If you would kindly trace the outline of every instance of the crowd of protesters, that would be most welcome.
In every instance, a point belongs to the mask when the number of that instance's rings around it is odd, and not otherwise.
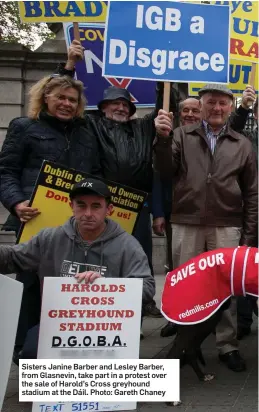
[[[74,220],[66,230],[72,230],[85,248],[89,248],[101,239],[110,239],[105,231],[116,231],[116,235],[129,246],[120,250],[120,258],[124,262],[123,273],[108,270],[112,263],[105,251],[102,264],[108,267],[107,276],[143,277],[146,283],[142,311],[143,316],[162,317],[154,299],[155,285],[152,263],[152,220],[155,235],[167,235],[167,271],[175,268],[202,252],[224,247],[234,247],[240,245],[257,246],[258,214],[258,129],[246,132],[245,127],[252,106],[256,122],[258,118],[258,100],[252,87],[248,86],[243,94],[241,105],[236,110],[234,94],[224,85],[208,84],[199,91],[199,98],[188,98],[177,105],[172,92],[170,106],[173,110],[166,113],[158,103],[153,111],[142,118],[136,117],[136,106],[132,103],[130,94],[126,89],[111,87],[105,90],[103,98],[98,104],[99,114],[92,115],[84,112],[86,103],[82,83],[74,79],[76,61],[83,57],[83,47],[75,40],[70,47],[67,62],[59,65],[56,73],[41,80],[31,88],[27,117],[11,120],[0,156],[0,200],[10,213],[2,230],[13,230],[18,233],[20,225],[36,218],[42,211],[29,206],[29,200],[43,160],[47,160],[100,177],[120,183],[148,193],[148,198],[141,212],[133,233],[134,241],[129,239],[118,227],[112,229],[106,222],[105,217],[109,207],[110,196],[105,187],[98,188],[98,180],[94,180],[95,191],[80,190],[71,195]],[[14,269],[18,280],[25,284],[15,346],[14,357],[18,359],[23,350],[29,331],[39,324],[41,297],[41,261],[35,250],[45,244],[51,233],[47,233],[27,245],[18,245],[6,252],[0,250],[0,257],[12,264],[1,267],[3,273]],[[250,333],[254,306],[248,297],[233,299],[230,308],[226,310],[216,330],[216,343],[221,361],[234,371],[245,370],[245,361],[238,351],[238,340]],[[176,334],[177,327],[169,322],[161,332],[162,337]],[[88,229],[80,225],[82,213],[88,216]],[[157,103],[162,101],[163,88],[157,86]],[[175,127],[174,120],[177,116],[180,120],[180,127]],[[84,275],[93,280],[97,275],[92,273]],[[92,228],[93,221],[100,226]],[[131,257],[124,260],[123,253]],[[96,201],[98,196],[103,197],[102,201]],[[81,201],[81,213],[77,210]],[[66,249],[62,257],[66,259]]]

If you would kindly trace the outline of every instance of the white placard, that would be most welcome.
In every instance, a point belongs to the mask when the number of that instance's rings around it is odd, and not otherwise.
[[[0,347],[0,410],[2,410],[2,406],[5,395],[7,385],[9,376],[13,353],[18,322],[20,310],[23,288],[23,284],[0,274],[0,328],[1,332]]]
[[[93,284],[78,283],[73,277],[61,278],[45,278],[44,283],[38,352],[38,359],[139,359],[139,352],[142,294],[142,279],[106,278],[97,279]],[[136,402],[98,402],[98,409],[90,409],[90,403],[80,404],[76,410],[72,398],[70,403],[65,403],[59,411],[66,412],[71,412],[83,410],[109,411],[118,410],[131,410],[136,408]],[[43,412],[58,411],[56,403],[47,402],[43,407],[41,403],[33,403],[32,412]]]

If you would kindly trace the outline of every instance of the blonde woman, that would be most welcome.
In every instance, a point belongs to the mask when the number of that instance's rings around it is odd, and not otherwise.
[[[17,231],[20,222],[27,222],[40,212],[27,206],[43,159],[62,164],[67,167],[78,169],[85,172],[99,173],[97,150],[97,145],[95,137],[89,135],[89,130],[86,130],[86,122],[83,115],[86,102],[83,91],[83,84],[68,77],[62,77],[58,75],[52,75],[41,80],[31,88],[29,98],[28,117],[17,118],[11,121],[0,155],[0,191],[2,204],[12,213],[3,229]]]
[[[43,160],[49,160],[63,165],[69,168],[73,168],[93,174],[100,174],[96,139],[86,128],[86,122],[83,115],[86,102],[84,96],[82,83],[65,76],[53,75],[41,80],[31,88],[29,98],[28,117],[20,117],[11,121],[0,155],[0,194],[2,203],[11,213],[4,225],[3,230],[14,230],[17,234],[21,222],[27,222],[37,216],[41,211],[28,206],[30,197]],[[40,305],[40,290],[37,276],[26,273],[20,273],[16,278],[24,283],[24,292],[16,342],[16,351],[21,350],[28,328],[39,321]]]

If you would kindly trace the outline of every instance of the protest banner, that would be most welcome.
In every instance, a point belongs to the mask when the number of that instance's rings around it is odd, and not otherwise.
[[[170,82],[187,82],[192,81],[203,82],[228,83],[229,69],[229,24],[230,14],[229,7],[173,2],[159,2],[159,6],[151,2],[140,3],[136,2],[126,1],[122,2],[110,2],[108,8],[104,49],[103,70],[103,76],[107,76]],[[220,27],[220,29],[215,37],[215,27]]]
[[[78,80],[82,81],[85,87],[85,93],[87,97],[87,109],[96,109],[98,103],[102,100],[104,90],[111,86],[126,88],[131,94],[132,101],[136,106],[138,108],[154,107],[156,96],[155,83],[146,81],[127,79],[118,79],[111,77],[102,77],[104,33],[105,28],[104,24],[79,23],[80,42],[85,49],[83,61],[78,61],[76,65],[76,76]],[[67,48],[69,47],[74,39],[74,31],[72,23],[64,23],[63,26]]]
[[[18,1],[21,21],[25,23],[35,23],[44,22],[48,23],[63,22],[89,22],[104,23],[106,18],[107,2],[103,1],[28,1]]]
[[[31,199],[30,205],[40,210],[41,214],[23,225],[18,236],[18,242],[22,243],[27,241],[42,229],[48,227],[54,227],[65,224],[63,223],[72,216],[69,194],[74,184],[79,182],[90,175],[63,166],[52,162],[44,161],[40,170]],[[112,199],[113,208],[109,217],[110,218],[121,225],[124,230],[131,234],[133,231],[139,213],[147,197],[147,193],[122,185],[118,183],[100,179],[107,183],[112,194]]]
[[[259,10],[257,1],[211,1],[206,3],[221,5],[222,6],[230,5],[231,16],[230,27],[231,25],[230,38],[230,61],[229,84],[228,86],[236,97],[241,97],[243,92],[248,84],[251,84],[252,63],[256,63],[255,82],[253,85],[258,95],[259,83],[258,79],[259,75],[258,68],[258,43],[259,29],[258,16]],[[191,83],[189,86],[189,96],[197,96],[200,88],[204,87],[204,83]]]
[[[0,347],[0,361],[1,369],[0,373],[1,377],[0,382],[0,409],[1,411],[5,395],[10,372],[17,328],[23,291],[23,284],[0,274],[0,328],[1,332]]]
[[[178,324],[194,324],[202,322],[211,317],[224,303],[230,296],[246,296],[246,294],[254,296],[258,296],[258,272],[259,254],[257,248],[241,247],[236,248],[229,248],[219,249],[204,253],[190,260],[167,274],[162,295],[161,311],[168,320]]]
[[[258,1],[208,1],[212,5],[229,6],[231,11],[230,52],[231,58],[237,60],[241,60],[241,63],[250,62],[258,63],[259,54],[258,51],[258,40],[259,32],[258,11],[259,13]],[[217,29],[217,36],[219,32]]]
[[[248,84],[251,84],[252,63],[247,62],[243,62],[236,60],[230,59],[230,63],[229,82],[228,87],[236,97],[242,97],[242,94]],[[199,90],[205,86],[205,83],[189,83],[188,88],[188,92],[189,96],[197,96]],[[259,89],[259,79],[258,64],[256,64],[255,82],[254,87],[257,94]]]
[[[96,280],[93,284],[78,284],[74,278],[46,278],[44,282],[38,351],[38,358],[43,359],[102,359],[139,359],[139,350],[142,292],[142,279],[105,278]],[[127,410],[136,409],[136,402],[119,402],[115,403],[93,402],[69,402],[62,405],[58,411],[67,412],[87,410],[103,411]],[[56,403],[37,403],[33,405],[32,412],[40,412],[51,411]],[[75,387],[71,396],[71,401],[83,388],[75,382]],[[91,387],[98,389],[96,378]]]

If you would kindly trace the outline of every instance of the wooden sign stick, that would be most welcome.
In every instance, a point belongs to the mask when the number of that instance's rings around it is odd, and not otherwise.
[[[252,63],[252,68],[250,78],[250,84],[255,90],[255,85],[256,69],[256,63]]]
[[[170,102],[170,91],[171,87],[170,86],[170,82],[164,82],[164,86],[163,103],[163,110],[169,112]]]
[[[250,78],[250,84],[255,91],[255,87],[256,73],[256,63],[252,63],[252,68]],[[252,106],[254,106],[254,102],[253,101]]]
[[[79,26],[77,22],[75,22],[73,23],[74,39],[79,41],[80,43],[80,37]]]

